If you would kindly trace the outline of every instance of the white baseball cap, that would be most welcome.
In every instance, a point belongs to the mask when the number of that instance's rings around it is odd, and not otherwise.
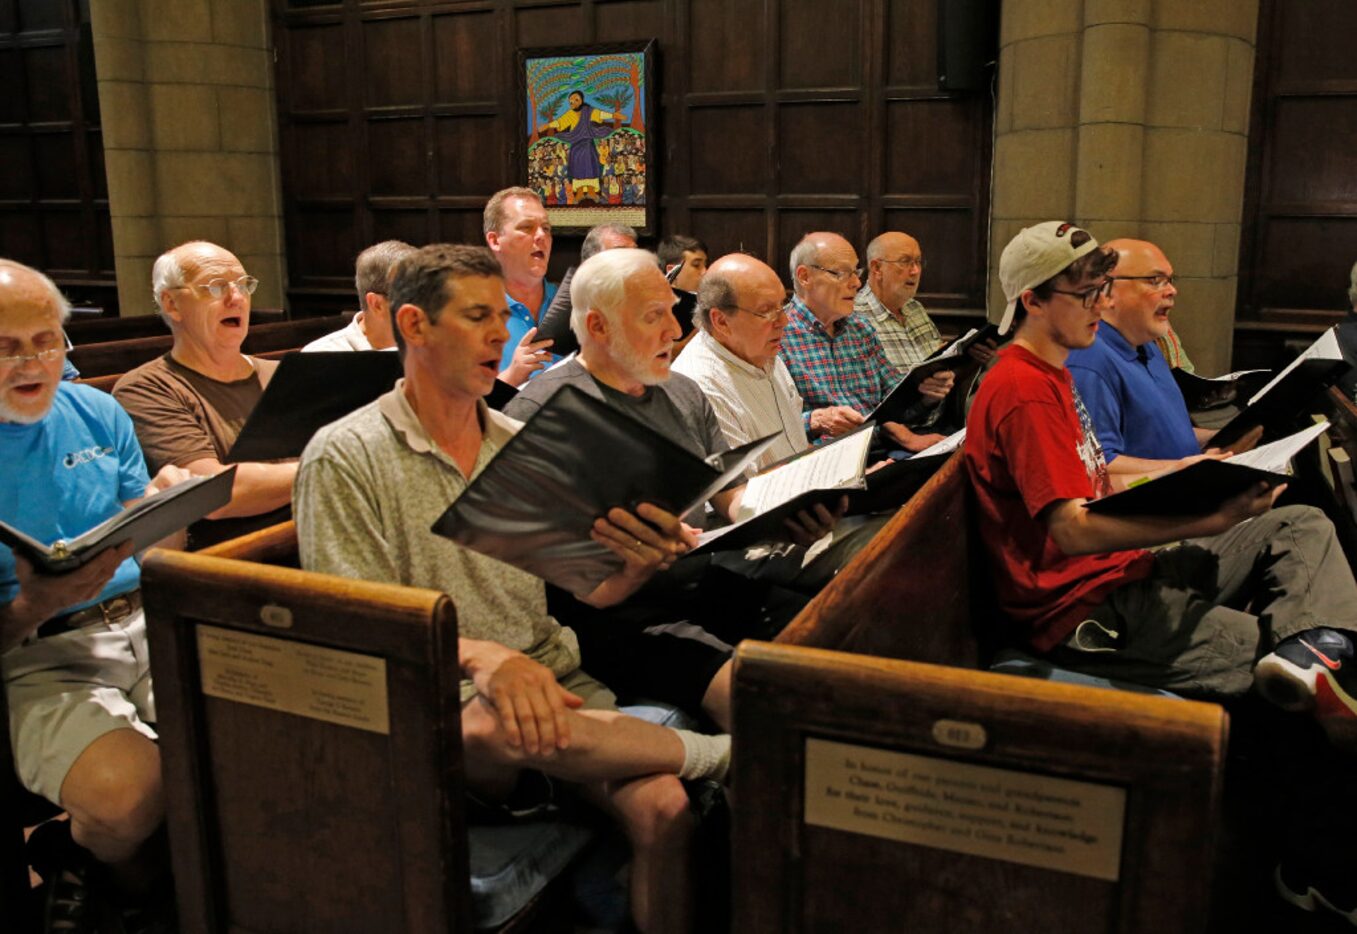
[[[1088,232],[1068,222],[1048,221],[1021,230],[1005,247],[1000,260],[999,277],[1007,302],[999,327],[999,334],[1006,334],[1013,323],[1017,300],[1022,293],[1051,279],[1080,258],[1098,248],[1099,244]]]

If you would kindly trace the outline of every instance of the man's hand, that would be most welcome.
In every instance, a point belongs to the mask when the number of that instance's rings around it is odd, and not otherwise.
[[[813,410],[810,417],[811,434],[823,434],[833,437],[841,436],[860,426],[865,421],[865,417],[849,406],[834,406]]]
[[[493,706],[503,726],[510,746],[523,748],[529,755],[549,757],[570,746],[570,730],[566,710],[581,706],[584,700],[560,686],[551,670],[521,653],[491,641],[464,639],[459,642],[461,667],[472,680],[481,696]]]
[[[917,453],[945,439],[944,435],[933,433],[921,435],[915,433],[905,426],[896,422],[883,422],[882,427],[889,437],[907,451]]]
[[[993,339],[973,344],[968,348],[967,353],[970,357],[983,365],[988,363],[997,353],[997,346]]]
[[[169,488],[194,477],[187,469],[167,464],[152,478],[145,491],[145,495],[149,496]]]
[[[934,405],[944,400],[953,387],[954,383],[954,373],[950,371],[940,371],[924,379],[919,385],[919,392]]]
[[[1275,486],[1260,482],[1249,489],[1225,502],[1217,512],[1226,524],[1221,531],[1232,528],[1240,522],[1253,518],[1268,511],[1288,484],[1282,484]]]
[[[550,339],[539,341],[533,341],[538,329],[534,327],[528,330],[515,348],[510,366],[500,373],[501,379],[517,388],[521,388],[534,373],[545,368],[550,360],[550,354],[546,349],[554,342]]]
[[[803,547],[808,548],[826,535],[831,533],[838,520],[843,516],[848,506],[848,497],[842,495],[832,511],[822,504],[816,504],[813,508],[800,511],[784,521],[794,543]]]
[[[1265,429],[1260,425],[1251,429],[1240,438],[1226,447],[1226,452],[1232,454],[1240,454],[1253,450],[1261,440]]]
[[[606,516],[596,519],[590,537],[623,559],[626,565],[621,573],[629,578],[643,581],[659,570],[666,569],[697,544],[697,534],[676,516],[650,503],[641,503],[634,514],[618,507],[611,509]]]
[[[97,597],[122,563],[132,555],[132,543],[128,541],[104,550],[80,567],[66,573],[50,574],[40,572],[19,552],[14,553],[15,569],[19,590],[14,600],[0,609],[5,625],[0,640],[0,651],[17,644],[33,632],[40,624],[53,617],[66,607],[90,601]]]

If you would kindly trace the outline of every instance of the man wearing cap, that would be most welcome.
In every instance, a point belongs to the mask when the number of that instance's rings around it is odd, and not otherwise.
[[[1119,239],[1106,244],[1105,249],[1114,251],[1118,260],[1108,279],[1112,282],[1110,297],[1092,346],[1071,350],[1066,364],[1089,413],[1114,484],[1178,466],[1198,454],[1215,431],[1193,427],[1183,396],[1156,342],[1168,333],[1169,319],[1176,295],[1172,265],[1156,245],[1141,240]]]
[[[1310,507],[1271,508],[1279,489],[1259,484],[1205,516],[1113,517],[1089,511],[1083,505],[1112,491],[1101,445],[1065,362],[1071,351],[1092,345],[1098,332],[1117,258],[1080,228],[1055,220],[1022,230],[1004,250],[999,275],[1007,300],[1000,332],[1016,326],[1016,335],[982,383],[970,413],[964,457],[976,497],[979,530],[995,571],[998,601],[1022,640],[1065,667],[1107,677],[1118,677],[1195,696],[1239,697],[1256,684],[1265,697],[1290,710],[1313,709],[1333,739],[1343,744],[1357,734],[1357,683],[1353,639],[1357,624],[1357,589],[1328,519]]]

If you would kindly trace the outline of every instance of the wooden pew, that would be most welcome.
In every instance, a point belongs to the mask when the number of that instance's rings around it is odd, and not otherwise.
[[[168,351],[174,342],[172,336],[166,332],[154,336],[98,342],[75,346],[68,356],[86,379],[110,374],[126,372]],[[264,356],[296,349],[317,338],[345,326],[352,315],[331,316],[252,325],[241,349],[246,353]]]
[[[748,641],[738,650],[734,683],[734,931],[973,932],[1090,932],[1126,934],[1196,934],[1206,929],[1213,854],[1211,842],[1219,803],[1228,718],[1217,705],[1085,688],[960,669]]]
[[[447,594],[352,580],[221,557],[153,549],[142,566],[181,929],[192,934],[239,932],[459,932],[503,924],[504,901],[473,899],[469,881],[473,857],[465,821],[455,609]],[[558,873],[589,840],[589,829],[554,820],[492,829],[528,839],[547,879]],[[503,929],[516,930],[554,919],[542,890]]]

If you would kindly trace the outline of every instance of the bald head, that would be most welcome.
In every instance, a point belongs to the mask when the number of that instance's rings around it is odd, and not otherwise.
[[[792,250],[790,264],[795,292],[820,322],[828,326],[852,313],[853,302],[862,283],[857,272],[858,259],[855,249],[844,237],[832,232],[819,231],[806,234]]]
[[[195,281],[207,266],[241,267],[240,261],[231,252],[220,246],[207,241],[189,241],[170,249],[157,258],[152,270],[152,289],[161,314],[172,327],[174,322],[165,314],[167,293]]]
[[[920,284],[923,268],[923,256],[920,245],[915,238],[902,232],[892,231],[883,233],[871,241],[867,249],[868,283],[873,293],[885,308],[898,313],[904,305],[915,298]]]
[[[1105,243],[1105,248],[1115,251],[1119,261],[1110,274],[1115,280],[1109,304],[1103,316],[1132,346],[1139,347],[1166,335],[1170,327],[1169,317],[1174,305],[1177,293],[1172,281],[1174,273],[1173,266],[1157,245],[1143,240],[1121,238]]]
[[[731,254],[719,259],[709,267],[699,286],[696,313],[698,325],[728,350],[752,365],[762,368],[770,366],[781,348],[781,336],[787,320],[782,310],[785,297],[784,286],[772,268],[755,258],[744,254]]]
[[[0,422],[31,424],[41,420],[49,411],[60,381],[65,358],[62,325],[69,313],[69,306],[50,279],[38,271],[17,262],[0,259],[0,357],[19,357],[22,362],[0,364]]]

